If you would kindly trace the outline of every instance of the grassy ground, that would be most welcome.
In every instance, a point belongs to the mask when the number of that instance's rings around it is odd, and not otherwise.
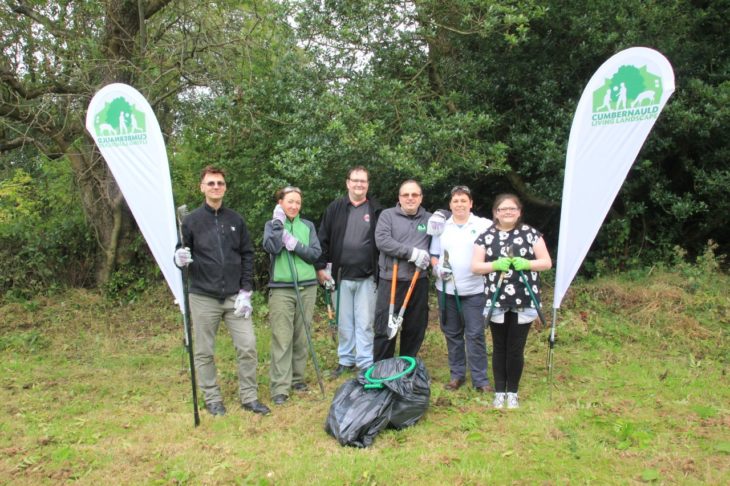
[[[326,382],[327,398],[322,401],[310,365],[310,392],[298,395],[265,418],[237,409],[234,354],[224,327],[219,338],[218,363],[229,414],[216,420],[203,413],[201,427],[193,428],[189,384],[181,342],[181,321],[166,289],[161,286],[132,304],[118,305],[92,292],[82,291],[0,305],[0,484],[55,484],[73,482],[84,484],[411,484],[628,484],[651,482],[658,484],[730,484],[730,389],[728,385],[729,277],[686,269],[610,278],[574,285],[559,314],[554,386],[551,394],[546,381],[546,332],[537,330],[530,335],[519,411],[490,410],[491,397],[481,397],[468,387],[447,393],[442,386],[448,379],[444,341],[435,321],[429,328],[422,354],[432,378],[431,407],[423,420],[409,430],[381,432],[370,449],[343,448],[322,429],[334,391],[348,377]],[[268,404],[268,332],[263,304],[255,314],[258,335],[260,397]],[[324,369],[336,366],[336,353],[321,315],[315,326],[317,351]]]

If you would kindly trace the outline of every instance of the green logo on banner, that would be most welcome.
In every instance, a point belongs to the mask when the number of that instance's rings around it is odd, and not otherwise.
[[[125,146],[147,144],[147,137],[145,113],[138,110],[123,97],[119,97],[108,103],[104,107],[94,118],[94,128],[97,138],[97,144],[101,147]]]
[[[650,73],[645,66],[638,68],[632,65],[625,65],[620,67],[612,77],[605,80],[603,86],[593,92],[593,106],[592,125],[597,126],[633,122],[656,118],[660,110],[659,106],[663,90],[661,77]]]

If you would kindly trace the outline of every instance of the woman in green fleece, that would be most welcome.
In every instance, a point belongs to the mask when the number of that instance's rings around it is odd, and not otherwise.
[[[270,254],[269,307],[269,317],[272,336],[271,341],[270,391],[273,404],[280,405],[288,400],[291,390],[302,391],[308,389],[304,380],[308,349],[302,311],[307,321],[311,323],[316,297],[318,282],[314,263],[322,253],[314,225],[310,221],[299,218],[302,201],[301,189],[289,186],[277,192],[278,203],[273,212],[273,220],[266,222],[263,240],[264,249]],[[294,282],[298,283],[301,304],[297,298]]]

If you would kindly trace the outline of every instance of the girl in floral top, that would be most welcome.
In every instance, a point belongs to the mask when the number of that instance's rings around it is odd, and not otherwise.
[[[471,270],[475,273],[487,274],[487,309],[491,306],[494,294],[498,292],[489,323],[493,341],[493,365],[495,397],[493,404],[495,408],[503,408],[506,400],[507,408],[519,408],[518,389],[524,365],[524,349],[531,324],[537,316],[537,309],[520,273],[525,276],[535,297],[539,302],[540,290],[539,272],[552,268],[552,262],[542,235],[538,230],[521,222],[521,203],[518,197],[512,194],[502,194],[496,197],[493,207],[494,224],[475,240]],[[501,277],[501,288],[497,291]]]

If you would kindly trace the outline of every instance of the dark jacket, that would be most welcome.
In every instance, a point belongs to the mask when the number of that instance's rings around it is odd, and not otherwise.
[[[343,244],[348,218],[348,210],[351,205],[350,196],[346,195],[332,202],[326,210],[321,221],[318,236],[322,250],[322,254],[315,264],[317,270],[325,269],[328,262],[332,262],[332,276],[336,280],[340,266]],[[370,221],[370,239],[372,243],[372,249],[371,260],[376,283],[378,280],[378,251],[375,241],[375,228],[382,208],[376,199],[368,198]]]
[[[234,211],[223,206],[216,210],[205,203],[185,217],[182,225],[183,245],[190,248],[193,261],[189,266],[190,276],[189,292],[222,299],[239,292],[240,289],[253,290],[253,248],[246,225],[242,217]]]

